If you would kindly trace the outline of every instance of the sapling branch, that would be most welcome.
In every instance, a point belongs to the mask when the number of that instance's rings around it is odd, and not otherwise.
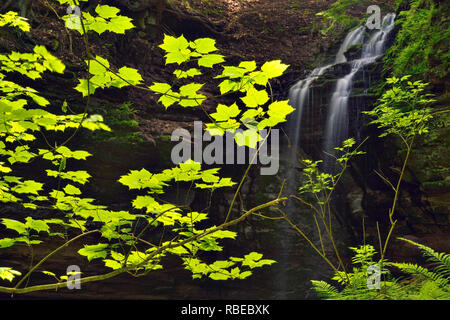
[[[121,268],[105,274],[97,275],[78,279],[80,284],[108,279],[129,271],[136,270],[144,266],[155,257],[170,249],[176,248],[201,239],[215,232],[226,229],[239,223],[255,213],[266,208],[275,206],[288,199],[283,197],[264,203],[249,210],[237,218],[228,222],[212,228],[201,233],[192,236],[182,241],[159,246],[156,250],[153,251],[141,262]],[[31,286],[26,288],[19,288],[19,285],[41,264],[50,257],[69,244],[79,238],[88,234],[101,231],[97,230],[92,230],[76,237],[55,250],[38,263],[33,269],[28,272],[14,288],[0,286],[0,292],[15,294],[23,294],[38,291],[62,288],[67,286],[69,282],[63,282],[51,284]]]

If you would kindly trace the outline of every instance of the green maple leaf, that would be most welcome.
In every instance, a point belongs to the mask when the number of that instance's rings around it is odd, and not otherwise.
[[[231,91],[236,91],[240,89],[240,82],[238,81],[233,81],[229,79],[226,79],[219,84],[220,93],[223,95]]]
[[[179,94],[178,94],[174,92],[169,92],[166,94],[161,96],[158,101],[162,103],[166,109],[170,106],[180,101]]]
[[[112,18],[117,16],[117,15],[120,11],[118,8],[106,5],[98,5],[95,10],[96,13],[103,18],[107,19],[108,18]]]
[[[66,194],[73,195],[77,195],[81,194],[81,193],[80,189],[70,184],[68,184],[63,190]]]
[[[105,266],[114,269],[112,270],[116,270],[122,268],[122,264],[118,262],[115,260],[107,259],[102,260],[105,262]]]
[[[16,240],[11,238],[2,238],[4,239],[0,239],[0,248],[5,248],[13,246],[15,244]]]
[[[206,184],[201,183],[197,183],[196,186],[197,188],[204,189],[215,189],[225,187],[231,187],[235,185],[236,183],[231,180],[231,178],[221,178],[219,181],[211,183],[204,183]]]
[[[191,68],[185,71],[181,70],[178,69],[173,72],[176,77],[180,79],[192,77],[194,77],[202,74],[200,70],[196,68]]]
[[[191,52],[189,49],[186,49],[182,50],[173,52],[169,52],[165,57],[166,57],[166,64],[176,63],[180,65],[181,64],[189,60],[191,56]]]
[[[241,68],[242,68],[246,69],[249,72],[254,71],[257,67],[257,66],[255,61],[244,61],[239,64],[240,69]]]
[[[3,218],[2,220],[2,224],[6,226],[5,227],[9,229],[14,230],[20,234],[26,234],[27,232],[27,228],[25,224],[19,221],[11,219]]]
[[[84,248],[83,248],[79,250],[78,251],[79,254],[87,257],[88,261],[90,261],[97,258],[106,258],[107,254],[107,251],[105,250],[108,246],[108,244],[103,243],[99,243],[95,245],[84,245]]]
[[[208,38],[200,38],[191,43],[191,47],[201,54],[207,54],[211,52],[217,51],[216,45],[215,47],[216,42],[214,39]]]
[[[175,52],[187,49],[189,47],[189,43],[183,35],[179,37],[175,37],[167,35],[165,35],[163,40],[163,44],[159,45],[159,47],[169,53],[171,52]]]
[[[246,122],[243,120],[248,119],[253,119],[264,114],[264,112],[262,108],[261,107],[256,109],[251,109],[247,110],[242,114],[241,118],[241,122]]]
[[[129,174],[122,176],[119,180],[120,183],[129,187],[129,189],[134,189],[149,188],[153,191],[160,190],[165,184],[158,179],[156,175],[152,175],[150,172],[145,169],[138,170],[131,170]]]
[[[228,280],[230,277],[231,276],[225,273],[226,270],[222,270],[221,272],[215,272],[210,274],[209,277],[214,280]]]
[[[159,205],[158,203],[153,197],[149,196],[137,196],[135,200],[133,200],[132,204],[134,208],[139,209],[146,208],[149,210],[147,211],[152,211],[153,208]]]
[[[127,30],[131,29],[135,27],[131,21],[132,21],[132,19],[128,17],[124,16],[118,16],[111,18],[110,22],[108,25],[109,31],[121,34],[124,34],[126,30]]]
[[[110,66],[110,65],[107,59],[102,58],[102,57],[97,55],[95,59],[90,60],[86,62],[89,66],[89,72],[94,75],[100,74],[104,74]]]
[[[34,102],[40,106],[46,106],[50,104],[50,102],[45,98],[33,93],[27,93],[28,96],[32,98]]]
[[[144,80],[137,69],[131,68],[125,66],[121,68],[120,68],[118,73],[121,78],[123,78],[118,80],[122,85],[117,87],[119,87],[119,88],[130,84],[127,83],[130,83],[134,85],[139,84]],[[122,80],[122,79],[128,81],[126,82]]]
[[[198,59],[198,65],[201,66],[211,68],[216,64],[218,64],[224,62],[224,56],[219,54],[206,54],[208,55],[203,55],[202,57]]]
[[[199,91],[203,86],[203,84],[193,83],[191,83],[180,87],[180,96],[182,97],[180,102],[178,103],[182,106],[197,106],[201,104],[206,98],[204,95],[198,94],[197,93],[198,89]]]
[[[288,114],[292,113],[295,109],[290,106],[288,100],[283,100],[285,101],[276,101],[269,105],[267,114],[272,117],[283,118],[285,118]]]
[[[241,112],[239,108],[236,103],[235,103],[228,107],[227,105],[219,104],[216,110],[216,112],[211,114],[211,118],[212,117],[217,121],[227,121],[228,119],[236,117]]]
[[[77,150],[72,153],[72,157],[77,160],[86,160],[87,156],[88,157],[93,155],[88,152],[83,150]]]
[[[94,31],[100,35],[108,30],[108,23],[105,19],[101,18],[93,18],[92,22],[88,24],[84,24],[88,26],[88,30],[90,30]],[[83,32],[82,28],[80,28],[79,32]]]
[[[13,191],[17,192],[18,193],[25,193],[38,194],[38,191],[42,190],[43,183],[41,183],[31,180],[27,180],[23,182],[14,187]]]
[[[222,126],[216,123],[208,123],[206,124],[206,128],[205,130],[212,136],[217,136],[215,135],[222,136],[223,136],[225,132],[224,128],[220,127]]]
[[[152,86],[149,87],[151,90],[157,93],[164,94],[171,91],[171,85],[166,83],[158,83],[154,82]]]
[[[285,64],[281,63],[281,60],[273,60],[275,61],[271,61],[264,63],[265,64],[261,67],[261,71],[270,79],[271,78],[275,78],[281,76],[284,72],[284,71],[290,66]]]
[[[50,229],[47,223],[41,220],[35,220],[31,217],[26,217],[26,223],[25,225],[30,229],[32,229],[38,232],[39,232],[43,231],[48,233]]]
[[[197,91],[201,89],[204,85],[205,84],[197,83],[191,83],[180,87],[180,94],[183,96],[193,96],[197,95]]]
[[[90,93],[90,95],[94,94],[96,88],[95,88],[94,84],[86,79],[79,79],[79,84],[75,87],[75,91],[76,90],[83,94],[81,95],[84,97],[88,96]],[[88,83],[89,85],[89,91],[88,88]]]
[[[247,92],[246,96],[240,99],[246,104],[247,107],[251,108],[255,108],[261,105],[263,105],[270,99],[266,90],[258,90],[254,88],[250,88]]]
[[[248,71],[247,69],[239,67],[233,66],[224,66],[221,74],[215,77],[216,78],[228,78],[233,79],[242,78]]]
[[[13,268],[7,267],[0,267],[0,278],[4,280],[7,280],[11,282],[16,276],[20,276],[21,274],[20,272],[12,269]]]

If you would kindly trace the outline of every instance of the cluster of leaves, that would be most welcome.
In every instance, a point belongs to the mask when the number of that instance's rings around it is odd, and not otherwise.
[[[281,76],[288,66],[277,60],[264,63],[259,69],[255,61],[243,61],[237,66],[223,66],[221,73],[214,77],[220,81],[217,85],[218,89],[218,96],[230,94],[242,94],[240,100],[229,106],[219,103],[215,113],[210,114],[210,119],[214,122],[205,124],[210,135],[222,135],[226,132],[236,133],[235,140],[238,145],[254,148],[262,138],[258,131],[286,121],[286,116],[295,110],[288,104],[288,100],[280,101],[270,101],[268,90],[270,85],[269,80]],[[160,47],[166,52],[166,64],[175,64],[179,66],[173,73],[179,80],[193,78],[202,74],[201,68],[211,68],[225,61],[223,56],[216,53],[215,40],[206,38],[198,39],[194,41],[188,41],[184,36],[174,37],[166,35],[163,43]],[[158,82],[149,87],[153,91],[161,96],[159,101],[167,108],[175,104],[185,107],[194,107],[201,106],[206,99],[205,95],[199,92],[203,88],[204,83],[191,82],[175,88],[172,84]],[[240,128],[244,128],[244,132],[235,132]]]
[[[33,80],[40,78],[43,72],[64,73],[65,65],[42,46],[36,46],[32,53],[13,53],[0,56],[0,110],[2,121],[0,125],[0,173],[0,202],[15,203],[30,209],[44,209],[55,216],[50,218],[27,217],[23,220],[6,218],[1,219],[2,227],[7,229],[10,236],[0,239],[0,249],[23,243],[30,247],[53,237],[63,238],[66,242],[30,268],[13,289],[0,286],[0,291],[16,292],[24,281],[49,257],[56,254],[69,242],[95,234],[99,235],[98,243],[86,242],[78,253],[90,260],[101,259],[114,275],[124,272],[144,273],[162,268],[161,259],[168,254],[179,256],[186,269],[192,271],[194,279],[206,276],[216,280],[243,279],[251,275],[252,269],[272,264],[273,260],[263,259],[261,254],[252,252],[241,258],[235,257],[210,263],[202,262],[201,251],[222,251],[220,239],[234,239],[238,234],[224,229],[239,222],[253,211],[248,211],[241,217],[217,226],[208,224],[208,213],[192,211],[188,206],[176,205],[160,200],[158,196],[171,184],[188,183],[193,188],[205,189],[211,192],[219,188],[235,186],[235,182],[219,176],[219,168],[202,170],[200,164],[190,160],[158,173],[152,173],[145,169],[131,171],[117,181],[133,191],[146,192],[137,196],[131,203],[132,209],[116,211],[97,203],[95,199],[83,196],[82,188],[92,176],[85,170],[69,170],[76,161],[92,156],[88,151],[69,149],[68,144],[79,129],[110,131],[100,115],[67,114],[70,107],[64,101],[59,115],[43,109],[51,103],[35,90],[7,80],[5,74],[17,72]],[[167,107],[176,102],[185,107],[197,107],[207,98],[198,92],[203,84],[191,83],[174,90],[169,84],[154,83],[149,87],[142,86],[143,79],[137,70],[129,67],[113,68],[105,57],[91,55],[87,46],[87,79],[80,79],[74,90],[89,98],[98,89],[131,86],[161,94],[160,102]],[[244,62],[236,70],[243,72],[238,76],[232,75],[230,67],[225,67],[220,77],[247,86],[224,90],[228,92],[241,91],[247,93],[242,101],[254,110],[270,100],[264,96],[265,89],[259,90],[260,97],[252,101],[252,93],[257,91],[255,84],[266,88],[270,79],[281,75],[287,66],[277,61],[265,63],[258,72],[254,62]],[[210,68],[224,61],[222,56],[213,52],[217,51],[214,39],[199,39],[189,43],[183,36],[177,38],[166,36],[162,47],[167,53],[167,63],[183,64],[195,59],[200,67]],[[120,16],[118,8],[100,5],[95,8],[96,17],[85,13],[80,18],[81,28],[75,24],[66,25],[79,31],[87,44],[91,31],[100,34],[104,32],[122,33],[133,26],[127,17]],[[50,167],[42,166],[47,176],[55,179],[53,183],[44,183],[17,175],[14,165],[28,165],[36,159],[47,161]],[[259,115],[267,114],[265,127],[281,123],[293,109],[285,102],[274,102]],[[38,140],[38,135],[67,131],[71,136],[62,143],[51,142],[47,138]],[[21,272],[8,267],[0,267],[0,278],[13,281]],[[29,29],[20,18],[12,20],[11,15],[0,19],[4,26],[17,26],[24,30]],[[174,73],[179,80],[202,74],[198,69],[179,70]],[[53,271],[42,271],[58,281],[52,287],[59,288],[69,275],[56,275]],[[219,108],[214,117],[224,122],[223,106]],[[80,1],[58,0],[59,4],[78,5]],[[240,109],[233,109],[227,120],[241,113]],[[48,148],[34,146],[31,141],[46,143]],[[38,285],[26,290],[41,290],[42,286]],[[68,237],[73,233],[78,234],[73,238]],[[105,278],[101,274],[97,280]]]
[[[30,25],[27,23],[26,18],[20,17],[17,13],[17,12],[10,11],[4,14],[0,14],[0,27],[8,26],[12,27],[16,27],[25,32],[29,32],[30,30]]]
[[[392,85],[391,90],[386,90],[382,96],[378,101],[378,104],[372,111],[363,112],[375,118],[370,124],[375,124],[384,130],[379,136],[382,137],[392,134],[401,138],[409,144],[411,140],[416,136],[428,133],[428,127],[429,121],[432,117],[431,110],[432,109],[425,107],[434,101],[431,94],[426,94],[425,91],[427,84],[419,80],[414,82],[409,81],[410,75],[399,78],[394,77],[386,79],[386,83]]]
[[[51,103],[31,87],[24,87],[14,82],[6,80],[7,74],[17,72],[32,80],[41,78],[43,72],[64,73],[65,65],[42,46],[35,46],[32,53],[21,53],[15,52],[0,55],[0,90],[2,94],[0,101],[0,111],[2,122],[0,126],[0,171],[2,175],[0,179],[0,203],[21,203],[25,208],[35,209],[40,206],[47,206],[51,198],[57,198],[66,193],[71,195],[80,193],[78,188],[70,184],[65,185],[63,191],[54,190],[48,194],[43,194],[44,184],[34,180],[14,175],[13,164],[28,164],[39,158],[49,161],[50,165],[55,166],[55,170],[46,169],[48,176],[60,179],[68,179],[80,184],[84,184],[90,176],[84,171],[64,171],[67,159],[85,159],[91,154],[82,150],[73,151],[63,145],[57,146],[48,144],[48,149],[37,148],[35,144],[30,144],[48,132],[63,132],[68,129],[83,127],[92,130],[110,130],[107,126],[102,123],[102,117],[94,115],[88,118],[85,114],[54,114],[44,109]],[[28,245],[34,245],[42,242],[39,238],[39,233],[46,233],[53,237],[60,234],[50,232],[50,225],[56,225],[68,227],[82,227],[73,220],[64,222],[58,219],[35,219],[30,216],[23,222],[17,220],[2,218],[1,223],[8,229],[13,230],[19,235],[13,238],[4,238],[0,240],[0,248],[9,247],[17,243],[24,243]],[[30,31],[29,26],[25,20],[12,13],[0,16],[1,26],[15,26],[24,31]],[[21,274],[5,266],[2,270],[2,278],[12,281],[13,277]],[[76,206],[74,199],[71,203]],[[52,205],[56,208],[60,205]]]
[[[376,253],[375,249],[369,245],[360,246],[359,248],[349,248],[356,253],[352,258],[352,262],[355,266],[352,271],[345,275],[341,272],[337,273],[332,279],[337,281],[344,286],[341,290],[334,286],[324,281],[312,280],[313,289],[321,298],[335,300],[404,300],[408,299],[415,300],[448,300],[450,297],[450,254],[436,252],[432,249],[421,244],[402,238],[398,238],[412,244],[421,249],[425,257],[428,257],[429,261],[436,265],[433,271],[419,265],[410,263],[400,263],[384,261],[374,262],[373,259]],[[383,278],[378,289],[370,289],[367,285],[367,281],[369,273],[368,268],[375,265],[380,268],[380,278]],[[407,277],[396,278],[392,276],[391,271],[386,267],[394,267],[401,270]]]
[[[342,171],[336,174],[328,173],[321,170],[320,166],[323,161],[321,160],[313,161],[309,159],[305,159],[302,163],[306,166],[302,171],[305,178],[305,181],[299,189],[300,194],[309,193],[320,195],[326,195],[334,189],[342,174]],[[342,142],[342,147],[334,147],[335,150],[341,154],[337,157],[330,154],[341,167],[341,169],[345,168],[350,159],[354,156],[364,154],[364,151],[358,151],[354,146],[356,142],[354,138],[350,138]],[[324,204],[325,199],[322,200],[319,204]]]
[[[137,69],[124,66],[115,72],[111,71],[109,62],[105,59],[99,56],[97,56],[93,59],[85,61],[88,66],[88,72],[93,76],[88,79],[79,79],[79,84],[75,89],[81,93],[85,97],[95,93],[96,88],[101,88],[101,89],[113,87],[118,88],[122,88],[126,86],[140,84],[143,80]]]
[[[88,12],[80,12],[80,16],[76,16],[77,13],[67,15],[61,18],[66,21],[67,26],[80,32],[81,35],[91,31],[101,34],[107,31],[120,34],[125,34],[125,31],[134,28],[131,18],[117,14],[121,11],[117,7],[106,5],[98,5],[95,9],[96,16],[94,16]],[[62,4],[72,6],[78,6],[82,2],[88,2],[88,0],[54,0]]]
[[[255,252],[251,252],[242,258],[234,257],[230,257],[229,260],[220,260],[210,264],[205,263],[195,258],[185,258],[184,263],[187,269],[193,273],[193,278],[200,278],[205,275],[209,275],[210,278],[214,280],[243,279],[248,278],[252,273],[252,269],[275,263],[275,260],[266,259],[262,259],[262,254]],[[241,267],[237,266],[239,263]]]

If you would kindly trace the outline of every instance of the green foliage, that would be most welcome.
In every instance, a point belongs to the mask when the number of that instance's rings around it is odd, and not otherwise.
[[[252,252],[242,258],[232,257],[228,260],[220,260],[210,264],[203,263],[197,259],[193,259],[189,258],[185,259],[184,263],[193,274],[193,278],[200,278],[204,275],[208,275],[212,280],[244,279],[250,276],[252,273],[251,269],[275,263],[275,260],[266,259],[262,259],[262,254]],[[241,266],[237,266],[239,263]]]
[[[420,248],[425,256],[438,263],[438,266],[432,271],[418,265],[410,263],[397,263],[385,261],[383,263],[377,262],[376,265],[381,266],[381,274],[385,279],[381,281],[379,289],[369,289],[367,285],[368,273],[367,268],[374,264],[373,258],[376,253],[373,247],[369,245],[361,246],[358,248],[350,248],[356,253],[352,259],[352,263],[356,265],[351,273],[347,273],[346,278],[340,271],[332,278],[345,286],[340,290],[324,281],[312,280],[313,289],[319,297],[326,299],[339,300],[448,300],[450,297],[450,269],[448,263],[450,260],[450,254],[438,253],[428,247],[400,237],[401,240],[406,241]],[[410,278],[394,278],[386,267],[395,267],[407,274]]]
[[[3,121],[0,125],[0,202],[21,205],[29,210],[45,209],[48,217],[1,218],[1,225],[11,235],[0,239],[0,249],[23,243],[30,247],[47,240],[52,247],[51,237],[59,237],[65,240],[64,244],[53,249],[38,262],[32,260],[30,269],[12,288],[0,287],[1,292],[22,293],[63,286],[69,274],[58,276],[49,269],[42,272],[58,281],[51,285],[21,288],[22,283],[49,258],[74,241],[80,239],[81,248],[76,252],[89,261],[101,260],[113,273],[89,277],[86,281],[96,281],[125,272],[138,275],[162,268],[161,259],[168,254],[178,256],[184,267],[192,272],[194,278],[208,277],[215,280],[244,279],[251,275],[254,269],[273,264],[273,260],[263,259],[261,254],[252,252],[241,258],[233,257],[209,263],[203,262],[203,252],[222,252],[222,239],[236,239],[237,233],[226,229],[238,223],[257,211],[277,204],[287,198],[279,198],[248,210],[238,217],[215,226],[209,222],[209,207],[201,212],[194,211],[185,204],[171,204],[158,198],[172,185],[186,183],[190,185],[186,200],[193,189],[207,190],[210,194],[217,189],[233,187],[236,183],[229,178],[219,176],[219,168],[203,170],[201,164],[190,160],[158,173],[152,173],[146,169],[132,170],[120,177],[118,182],[137,194],[129,210],[112,210],[85,195],[85,187],[92,175],[87,171],[73,169],[77,162],[94,155],[84,150],[73,150],[68,146],[78,131],[85,129],[92,131],[111,131],[100,114],[74,114],[66,101],[53,113],[44,109],[52,103],[35,90],[4,79],[7,73],[19,73],[33,80],[41,78],[44,72],[64,73],[64,63],[49,53],[43,46],[36,46],[31,54],[15,52],[0,55],[0,113]],[[159,82],[146,87],[138,70],[124,66],[116,69],[105,57],[91,55],[89,48],[89,33],[101,34],[107,31],[120,34],[133,27],[130,18],[119,15],[119,8],[100,4],[95,10],[95,16],[84,12],[80,18],[80,25],[72,24],[67,25],[79,31],[86,45],[86,79],[79,79],[74,89],[87,99],[85,111],[89,110],[90,97],[98,90],[111,87],[119,89],[128,86],[158,94],[161,102],[166,108],[176,103],[184,107],[200,107],[208,97],[200,92],[204,84],[187,81],[202,74],[203,68],[211,68],[224,62],[224,57],[216,52],[215,40],[206,38],[189,41],[182,37],[166,36],[161,47],[166,53],[166,63],[180,66],[173,75],[186,83],[174,85]],[[281,75],[288,66],[277,60],[264,63],[258,71],[255,61],[242,62],[236,69],[226,66],[216,79],[225,78],[218,87],[221,94],[242,92],[242,98],[230,107],[219,104],[216,112],[209,116],[214,122],[216,133],[222,134],[227,130],[234,131],[242,125],[249,128],[236,140],[243,145],[252,146],[257,136],[256,129],[271,127],[286,120],[286,116],[294,110],[286,101],[271,101],[267,89],[270,80]],[[36,181],[31,172],[18,171],[19,166],[27,168],[37,159],[43,160],[39,168],[47,177],[46,182]],[[0,16],[1,25],[16,26],[27,32],[23,19],[13,14]],[[138,124],[128,118],[132,112],[127,104],[117,110],[117,122],[133,127]],[[10,281],[22,274],[9,267],[1,267],[0,278]],[[58,0],[59,4],[78,5],[78,1]],[[233,82],[233,87],[224,88],[224,81]],[[61,143],[59,133],[67,133]],[[248,110],[241,110],[240,104],[247,105]],[[193,62],[196,67],[184,68]],[[245,138],[249,135],[254,139],[250,142]],[[242,113],[246,117],[237,120]],[[95,233],[98,237],[88,238]]]
[[[435,100],[430,98],[432,95],[424,93],[427,84],[420,81],[412,82],[408,80],[410,76],[404,76],[400,78],[393,77],[386,80],[386,83],[393,85],[392,89],[386,91],[378,101],[378,105],[372,110],[365,113],[376,118],[370,124],[377,124],[379,128],[383,128],[384,130],[380,137],[386,136],[390,134],[397,135],[407,142],[414,138],[417,135],[427,134],[429,130],[428,123],[432,117],[430,108],[425,107]]]
[[[140,143],[144,141],[143,137],[139,134],[139,124],[136,117],[137,110],[132,107],[133,103],[132,101],[121,104],[119,107],[108,108],[108,112],[103,111],[105,114],[105,123],[111,128],[110,132],[103,131],[96,134],[94,139],[101,141],[112,141],[126,144],[127,145]]]
[[[369,3],[368,1],[354,0],[338,0],[332,4],[330,8],[324,11],[318,13],[315,15],[323,17],[323,24],[326,26],[320,32],[327,35],[334,32],[338,29],[346,29],[354,26],[358,24],[358,19],[347,14],[347,9],[357,6],[365,5]]]
[[[16,27],[25,32],[29,32],[30,30],[30,25],[26,22],[27,19],[19,16],[16,12],[10,11],[5,14],[0,14],[0,27],[8,26],[12,27]]]
[[[286,101],[273,101],[268,105],[270,99],[267,89],[269,85],[269,80],[281,76],[288,66],[277,60],[264,63],[259,70],[255,61],[243,61],[237,66],[223,66],[221,73],[213,78],[222,81],[217,84],[219,96],[234,93],[239,93],[243,95],[240,100],[230,106],[218,104],[216,112],[209,116],[215,122],[206,124],[207,129],[211,135],[222,135],[227,132],[235,133],[237,129],[244,128],[244,132],[238,132],[235,136],[236,143],[241,146],[245,145],[255,149],[257,142],[263,140],[257,131],[269,127],[273,127],[285,121],[287,116],[295,110]],[[165,35],[163,44],[159,46],[165,51],[166,65],[175,64],[180,67],[173,72],[178,79],[194,78],[202,74],[202,68],[212,68],[216,65],[225,62],[224,57],[216,52],[215,40],[206,38],[198,39],[194,41],[188,41],[184,36],[176,37]],[[161,95],[159,101],[167,108],[175,104],[185,107],[199,107],[208,98],[199,92],[205,84],[193,82],[176,87],[166,83],[154,83],[149,88],[157,94]],[[240,106],[243,102],[244,109]]]
[[[358,151],[359,147],[353,149],[355,141],[351,139],[344,141],[343,146],[335,148],[339,155],[328,154],[340,165],[341,169],[337,174],[322,172],[320,168],[321,161],[304,160],[305,167],[303,171],[305,178],[304,183],[299,189],[300,195],[294,197],[312,209],[319,243],[314,243],[308,235],[284,213],[283,218],[299,233],[335,272],[333,279],[337,281],[343,288],[340,292],[337,288],[323,281],[312,281],[313,287],[320,297],[328,299],[409,299],[413,297],[423,298],[448,296],[448,288],[439,288],[443,285],[447,285],[447,281],[442,279],[442,272],[448,279],[448,257],[444,254],[437,254],[429,248],[425,251],[428,256],[438,260],[441,264],[437,269],[441,274],[438,275],[418,266],[407,264],[396,264],[397,267],[412,274],[420,274],[427,277],[432,283],[425,282],[415,286],[406,285],[391,277],[386,265],[395,266],[384,259],[389,242],[397,221],[394,217],[397,202],[404,173],[416,136],[425,134],[429,132],[428,122],[432,116],[430,110],[427,105],[434,101],[429,94],[425,93],[426,84],[420,81],[409,82],[410,75],[399,78],[394,77],[387,79],[387,83],[392,84],[392,89],[386,91],[378,101],[374,109],[365,113],[372,117],[371,124],[376,124],[382,131],[379,136],[395,135],[403,141],[407,151],[397,182],[393,183],[377,172],[380,177],[391,187],[394,193],[394,199],[388,213],[390,225],[386,239],[383,246],[380,237],[380,258],[377,263],[373,259],[376,253],[373,247],[369,245],[349,248],[355,252],[352,262],[356,267],[349,271],[342,260],[333,236],[330,200],[351,159],[355,156],[364,152]],[[368,274],[368,268],[376,264],[380,269],[381,274],[387,277],[382,283],[382,291],[369,289],[367,284]],[[326,252],[324,239],[325,235],[329,238],[333,251],[337,259],[337,263],[332,262]],[[312,195],[312,200],[307,200],[306,194]]]
[[[394,76],[399,77],[405,74],[409,74],[422,79],[445,78],[448,73],[450,60],[447,41],[450,35],[450,29],[447,18],[448,12],[448,3],[443,2],[437,6],[434,1],[416,0],[406,0],[401,3],[409,2],[409,9],[400,12],[396,23],[401,27],[396,37],[394,44],[387,52],[385,59],[385,64],[390,70]]]
[[[21,274],[20,272],[8,267],[0,267],[0,278],[4,280],[7,280],[11,282],[16,276],[20,276]]]
[[[342,171],[334,175],[329,173],[322,172],[320,169],[320,164],[324,161],[320,160],[314,161],[305,158],[302,163],[307,166],[302,170],[305,177],[305,181],[299,189],[300,194],[311,193],[320,196],[324,195],[324,199],[318,203],[320,204],[324,204],[329,192],[333,190],[342,175]],[[343,141],[342,147],[333,148],[343,154],[337,158],[333,156],[338,164],[343,168],[347,165],[348,161],[354,156],[364,154],[363,152],[353,148],[355,144],[354,137]]]

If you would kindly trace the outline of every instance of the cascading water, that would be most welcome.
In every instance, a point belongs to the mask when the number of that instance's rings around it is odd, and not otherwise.
[[[304,113],[304,107],[308,105],[310,94],[310,87],[313,82],[329,68],[333,65],[326,65],[326,66],[314,69],[309,75],[306,79],[301,80],[292,87],[289,92],[289,100],[291,105],[295,107],[296,111],[293,118],[289,121],[288,126],[288,134],[291,139],[291,152],[292,162],[295,166],[300,139],[301,133],[301,127],[302,117]]]
[[[372,63],[385,52],[389,33],[393,30],[395,15],[389,14],[384,17],[380,30],[369,32],[365,26],[358,27],[347,34],[334,58],[333,63],[314,69],[306,78],[299,81],[289,89],[289,97],[290,103],[296,110],[293,116],[288,123],[287,129],[290,142],[290,149],[288,157],[288,167],[286,172],[287,184],[285,189],[288,194],[296,193],[299,182],[297,178],[298,170],[298,155],[304,141],[302,139],[305,128],[301,125],[314,118],[314,112],[323,107],[323,97],[319,97],[314,88],[317,79],[326,78],[337,70],[346,70],[340,72],[332,93],[328,93],[326,121],[324,129],[322,150],[330,153],[348,137],[349,125],[349,102],[353,87],[355,75],[367,65]],[[295,237],[291,239],[287,230],[283,230],[284,236],[282,246],[282,251],[287,252],[277,259],[282,271],[278,274],[276,289],[279,293],[280,299],[288,296],[287,292],[293,290],[294,282],[289,279],[294,276],[290,274],[289,266],[292,259],[291,253],[295,251],[294,247],[299,238]],[[348,49],[354,45],[361,45],[361,53],[359,57],[349,62],[346,56]],[[310,267],[302,276],[309,279],[320,278],[320,274],[324,271],[317,267]],[[286,210],[287,215],[298,221],[298,208],[292,203],[288,203]],[[327,160],[332,157],[324,157],[324,170],[330,171],[334,170]],[[312,131],[316,131],[313,125],[308,124]],[[303,220],[305,225],[310,222]],[[339,68],[345,64],[345,68]],[[325,94],[321,91],[320,96]],[[367,33],[371,34],[368,38]]]
[[[362,48],[360,57],[348,62],[352,65],[350,73],[339,79],[336,84],[334,92],[332,93],[331,100],[328,110],[328,115],[324,133],[323,150],[328,154],[335,154],[334,148],[341,145],[344,140],[348,138],[349,121],[348,112],[348,105],[351,92],[352,93],[354,76],[365,66],[372,63],[384,53],[389,33],[394,29],[395,14],[392,13],[385,16],[380,29],[371,35],[368,39],[364,39],[363,35],[366,28],[362,26],[349,33],[340,49],[336,58],[337,63],[346,62],[345,51],[351,46],[358,44],[362,44]],[[329,156],[324,156],[324,170],[330,172],[334,172],[334,159]]]

